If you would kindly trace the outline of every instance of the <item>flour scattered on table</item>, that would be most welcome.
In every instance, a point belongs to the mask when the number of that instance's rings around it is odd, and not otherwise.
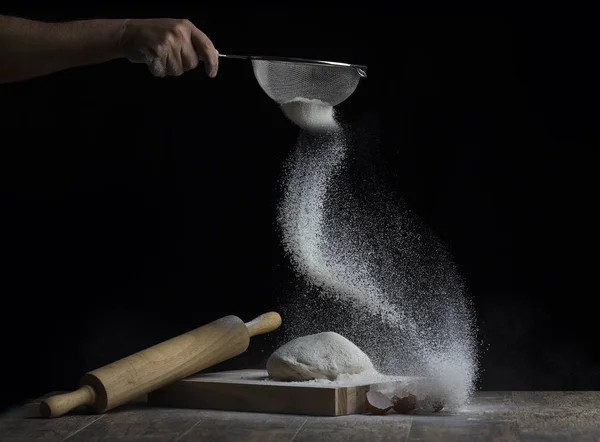
[[[387,191],[384,181],[366,172],[367,166],[364,162],[367,138],[360,141],[346,128],[336,124],[336,130],[327,131],[301,131],[295,148],[288,160],[279,208],[278,224],[284,249],[299,279],[295,286],[296,296],[286,292],[282,307],[287,339],[332,330],[344,335],[368,355],[377,371],[391,375],[426,377],[432,381],[436,396],[443,397],[446,410],[459,407],[466,403],[474,389],[478,371],[475,318],[473,309],[465,287],[448,251],[435,236],[403,203],[402,199]],[[321,113],[324,109],[300,103],[288,108],[286,115],[293,120],[299,118],[303,126],[313,120],[327,120]]]

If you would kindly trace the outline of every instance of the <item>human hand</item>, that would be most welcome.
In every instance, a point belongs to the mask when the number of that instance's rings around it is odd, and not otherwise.
[[[218,53],[210,39],[192,23],[185,19],[130,19],[125,21],[120,41],[120,48],[124,56],[133,63],[145,63],[152,74],[158,77],[173,76],[178,76],[189,70],[196,68],[200,59],[204,62],[206,74],[211,78],[216,76],[218,69]]]

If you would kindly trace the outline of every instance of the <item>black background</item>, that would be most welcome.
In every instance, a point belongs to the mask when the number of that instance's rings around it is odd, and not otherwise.
[[[302,3],[238,5],[171,2],[112,5],[95,1],[76,8],[60,2],[42,8],[23,2],[0,13],[52,20],[111,17],[187,17],[208,34],[221,52],[294,56],[368,64],[369,76],[342,107],[350,124],[377,134],[377,153],[394,188],[450,248],[474,298],[484,343],[482,389],[599,389],[600,373],[596,326],[596,228],[591,218],[596,204],[594,150],[598,147],[595,25],[590,14],[561,11],[416,11],[398,6]],[[283,162],[293,146],[298,131],[256,84],[249,63],[222,59],[218,78],[208,79],[200,68],[179,78],[154,79],[143,66],[119,60],[0,87],[1,110],[0,175],[2,334],[2,404],[6,405],[53,390],[72,388],[84,372],[229,313],[246,319],[275,308],[286,268],[275,230],[275,211]],[[262,363],[270,342],[267,336],[234,362],[242,366]]]

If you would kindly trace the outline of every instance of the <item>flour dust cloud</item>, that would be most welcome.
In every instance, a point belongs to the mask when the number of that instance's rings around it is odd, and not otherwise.
[[[339,128],[333,115],[333,106],[318,99],[309,99],[297,97],[281,105],[283,112],[289,119],[301,128],[313,132],[335,131]]]
[[[432,378],[439,394],[446,396],[446,409],[459,407],[468,401],[477,380],[476,330],[474,312],[464,285],[447,251],[432,233],[381,182],[356,172],[360,168],[352,153],[360,148],[349,129],[334,121],[332,130],[301,130],[296,145],[287,162],[278,213],[278,225],[284,250],[298,278],[294,293],[287,293],[282,301],[285,339],[327,331],[334,331],[350,339],[369,355],[378,370],[384,374],[426,376]],[[294,116],[303,120],[299,126],[323,128],[324,120],[335,118],[319,107],[317,115],[304,108],[311,116],[297,112]]]

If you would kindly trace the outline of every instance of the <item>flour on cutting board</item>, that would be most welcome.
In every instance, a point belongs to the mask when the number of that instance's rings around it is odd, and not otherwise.
[[[260,385],[270,385],[300,387],[307,387],[305,386],[331,388],[331,387],[354,386],[375,384],[393,382],[399,382],[409,384],[420,380],[419,378],[404,376],[399,376],[387,375],[373,371],[365,372],[357,374],[339,375],[335,380],[323,379],[315,379],[303,381],[283,381],[270,378],[266,370],[254,369],[247,369],[245,370],[236,370],[227,372],[205,373],[199,375],[203,382],[230,383],[238,383]]]
[[[294,293],[286,293],[281,305],[285,326],[286,339],[333,330],[353,341],[368,355],[376,369],[383,373],[432,379],[431,387],[447,397],[447,409],[460,407],[466,403],[474,389],[478,374],[477,337],[474,311],[461,277],[446,248],[403,202],[370,176],[355,176],[366,168],[364,164],[354,165],[370,158],[363,154],[370,147],[354,139],[352,129],[339,123],[340,115],[328,106],[301,98],[281,106],[288,117],[302,128],[310,128],[300,132],[296,146],[287,161],[278,216],[278,224],[283,247],[298,278]],[[332,130],[311,130],[328,127],[333,120]]]

